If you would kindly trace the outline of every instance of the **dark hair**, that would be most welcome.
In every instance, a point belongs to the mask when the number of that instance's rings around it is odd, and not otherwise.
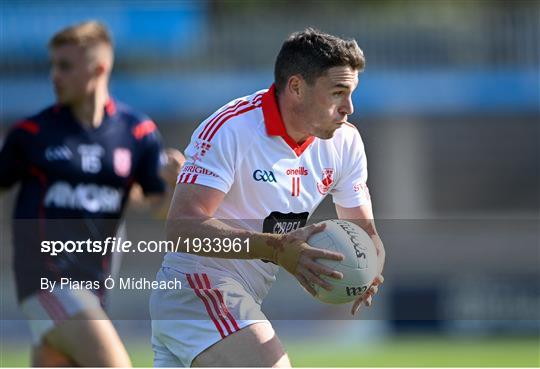
[[[344,40],[338,37],[328,34],[322,32],[312,28],[308,28],[303,31],[291,34],[288,39],[284,42],[277,57],[275,65],[275,81],[276,91],[279,92],[284,88],[288,80],[292,75],[299,74],[310,84],[314,83],[317,78],[325,74],[327,69],[338,66],[349,66],[355,70],[362,71],[365,66],[365,61],[363,53],[359,47],[355,40]]]

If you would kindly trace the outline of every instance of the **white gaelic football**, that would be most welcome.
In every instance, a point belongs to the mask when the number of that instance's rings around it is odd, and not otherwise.
[[[326,303],[337,304],[348,303],[363,295],[371,285],[377,273],[377,254],[375,246],[368,234],[361,228],[355,224],[344,220],[328,220],[321,223],[326,223],[326,228],[321,232],[312,235],[307,241],[310,246],[342,253],[345,258],[341,261],[336,261],[318,258],[317,262],[325,265],[334,270],[341,272],[344,278],[339,280],[324,276],[320,276],[335,287],[330,291],[326,290],[318,285],[314,285],[319,300]]]

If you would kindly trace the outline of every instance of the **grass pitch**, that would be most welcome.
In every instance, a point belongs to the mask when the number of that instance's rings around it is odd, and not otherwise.
[[[507,338],[464,339],[456,338],[451,339],[434,336],[426,337],[416,337],[407,336],[385,340],[367,345],[360,342],[354,345],[342,345],[326,346],[319,343],[290,342],[285,345],[294,366],[299,367],[540,367],[540,341],[539,337],[519,338],[515,337]],[[0,367],[25,367],[29,365],[29,357],[27,343],[22,342],[17,344],[5,341],[0,352]],[[138,367],[152,367],[152,352],[149,344],[144,342],[127,340],[126,344],[134,365]]]

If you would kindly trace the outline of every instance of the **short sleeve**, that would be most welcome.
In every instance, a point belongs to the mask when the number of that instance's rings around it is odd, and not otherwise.
[[[142,145],[142,153],[137,166],[135,174],[135,179],[141,186],[145,194],[161,193],[165,192],[165,184],[160,175],[160,169],[165,163],[166,157],[164,153],[162,141],[159,131],[155,130],[143,138],[141,143]]]
[[[205,135],[209,121],[207,119],[194,133],[190,143],[185,151],[186,162],[177,180],[177,184],[188,183],[198,184],[210,187],[221,191],[227,193],[230,189],[234,181],[236,153],[237,149],[235,136],[233,131],[228,129],[228,125],[224,125],[212,135]]]
[[[371,201],[367,184],[367,179],[368,175],[367,168],[367,158],[364,150],[364,146],[359,133],[357,129],[352,129],[353,134],[346,139],[342,149],[341,161],[343,165],[341,169],[341,174],[336,184],[331,191],[333,198],[333,202],[338,205],[346,208],[350,208],[370,204]]]
[[[23,122],[14,126],[10,131],[1,146],[2,146],[0,153],[0,187],[4,187],[6,188],[11,186],[23,177],[25,171],[26,163],[23,147],[25,147],[23,140],[25,135],[29,134],[24,131],[24,124],[29,127],[36,124],[32,122]]]

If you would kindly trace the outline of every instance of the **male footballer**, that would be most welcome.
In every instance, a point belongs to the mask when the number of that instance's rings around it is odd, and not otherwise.
[[[351,311],[354,315],[362,303],[369,306],[381,283],[385,252],[375,227],[369,194],[366,185],[368,164],[359,132],[346,118],[353,113],[352,94],[358,84],[358,75],[365,67],[364,55],[355,40],[345,40],[310,28],[290,36],[283,44],[275,64],[275,82],[270,88],[232,101],[207,118],[195,131],[186,152],[186,163],[178,179],[168,218],[167,232],[170,240],[183,239],[181,252],[168,252],[157,276],[159,280],[183,279],[183,290],[153,291],[150,304],[156,366],[244,366],[289,367],[291,363],[272,327],[260,308],[280,266],[292,274],[307,291],[315,295],[314,284],[329,289],[331,285],[321,277],[342,278],[340,273],[318,263],[317,259],[341,260],[344,255],[308,246],[306,242],[310,235],[322,230],[322,226],[305,224],[327,194],[332,195],[339,218],[356,222],[371,236],[378,251],[378,275],[367,293],[354,302]]]
[[[57,100],[55,104],[13,126],[5,139],[0,155],[0,187],[7,188],[18,182],[20,186],[14,210],[13,232],[14,238],[14,266],[17,294],[21,308],[29,323],[33,339],[32,366],[57,366],[126,367],[131,365],[127,352],[110,320],[104,312],[105,296],[104,280],[110,275],[111,253],[65,252],[55,255],[41,251],[42,241],[102,241],[116,234],[119,222],[133,185],[137,184],[157,208],[162,201],[168,201],[167,192],[172,193],[183,156],[173,150],[164,155],[160,137],[153,120],[109,96],[108,88],[109,77],[113,66],[113,51],[111,39],[106,28],[98,22],[91,21],[69,27],[58,32],[50,39],[51,77]],[[62,280],[84,288],[59,287]],[[57,288],[43,288],[43,282],[55,283]]]

